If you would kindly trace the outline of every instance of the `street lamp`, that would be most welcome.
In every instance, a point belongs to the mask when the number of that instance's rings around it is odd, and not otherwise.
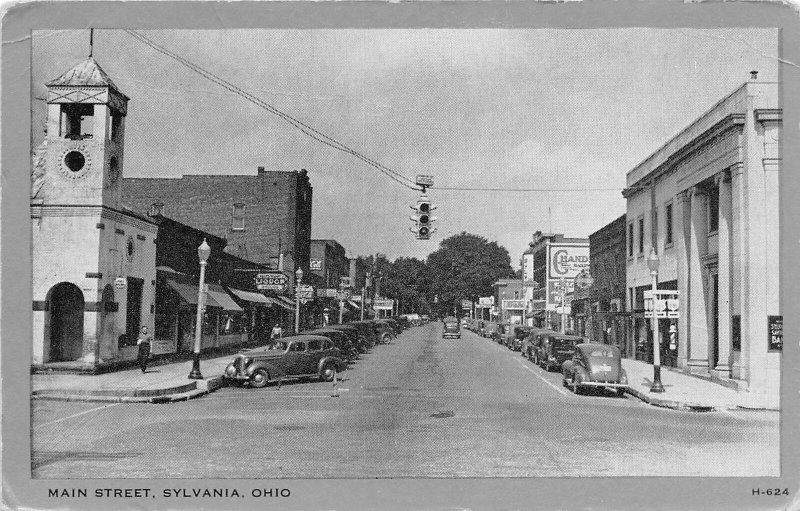
[[[361,305],[360,318],[363,322],[365,316],[366,302],[366,288],[370,285],[371,275],[372,275],[370,271],[366,271],[364,283],[362,287],[362,298]]]
[[[303,273],[302,269],[299,267],[295,273],[296,277],[296,283],[295,290],[296,300],[295,323],[295,334],[299,334],[300,314],[300,286],[302,281]]]
[[[203,314],[205,307],[205,270],[211,249],[204,237],[203,243],[197,249],[200,267],[199,285],[197,309],[196,319],[195,340],[193,354],[193,366],[188,378],[191,379],[203,379],[200,369],[200,357],[201,343]]]
[[[657,297],[656,299],[658,272],[660,261],[655,249],[655,247],[651,247],[651,251],[647,259],[647,263],[652,279],[652,316],[653,348],[654,377],[650,392],[661,393],[665,391],[661,381],[660,353],[659,332],[659,327],[657,313]]]
[[[561,327],[560,329],[562,334],[566,334],[566,309],[565,305],[566,297],[566,291],[567,281],[563,276],[559,281],[560,288],[561,294]]]

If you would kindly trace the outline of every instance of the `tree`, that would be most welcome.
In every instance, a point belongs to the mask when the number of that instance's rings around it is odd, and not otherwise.
[[[428,283],[427,296],[429,303],[433,303],[439,297],[435,308],[440,315],[450,315],[454,309],[461,310],[460,303],[462,299],[477,300],[478,297],[492,295],[493,285],[498,279],[512,277],[514,273],[508,251],[495,242],[491,242],[480,236],[463,232],[442,241],[439,249],[429,255],[426,262]]]

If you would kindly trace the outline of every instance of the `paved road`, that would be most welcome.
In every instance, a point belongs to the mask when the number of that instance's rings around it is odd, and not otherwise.
[[[394,344],[377,347],[344,373],[338,398],[331,397],[333,386],[325,382],[299,382],[260,390],[230,387],[193,401],[163,405],[143,404],[104,405],[33,400],[33,476],[42,478],[85,477],[208,478],[290,478],[568,476],[695,475],[730,476],[778,475],[779,447],[778,413],[772,412],[728,412],[690,413],[651,407],[632,397],[575,396],[560,386],[560,375],[542,371],[516,353],[467,331],[460,340],[442,340],[438,322],[405,331]]]

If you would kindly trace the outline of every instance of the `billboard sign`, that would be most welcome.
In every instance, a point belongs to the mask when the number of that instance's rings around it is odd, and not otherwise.
[[[311,259],[310,261],[310,265],[309,267],[311,271],[321,271],[323,268],[323,261],[320,259]]]
[[[375,298],[373,305],[374,310],[389,310],[389,311],[393,310],[394,304],[394,299],[381,299]]]
[[[589,248],[588,244],[551,244],[548,246],[549,276],[552,278],[566,278],[571,279],[575,277],[584,270],[588,273],[589,269]]]

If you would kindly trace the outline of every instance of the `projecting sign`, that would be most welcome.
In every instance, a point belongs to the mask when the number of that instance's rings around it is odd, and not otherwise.
[[[374,310],[393,310],[394,304],[394,299],[379,299],[375,298],[373,305]]]
[[[525,300],[516,300],[510,299],[508,300],[502,300],[502,310],[525,310]]]
[[[297,287],[296,292],[299,299],[300,303],[304,304],[311,300],[313,300],[314,296],[314,289],[312,285],[302,284]]]
[[[656,291],[656,296],[655,305],[653,302],[653,294],[652,290],[644,290],[645,318],[652,318],[654,309],[657,318],[679,318],[679,292],[674,290]]]
[[[416,184],[421,186],[432,187],[433,185],[433,176],[431,175],[417,175],[416,178]]]
[[[549,272],[551,278],[574,278],[583,270],[589,271],[589,245],[584,245],[552,244],[548,246]]]
[[[783,320],[782,316],[768,316],[768,326],[769,344],[768,349],[771,350],[778,351],[782,350],[782,324]]]
[[[315,270],[320,271],[323,269],[323,260],[311,259],[309,268],[313,271]]]
[[[472,308],[472,302],[469,300],[462,300],[461,303],[462,309],[465,310],[471,310]]]
[[[336,296],[339,301],[346,301],[351,300],[352,297],[352,293],[350,289],[341,289],[337,291]]]
[[[562,296],[562,292],[560,282],[557,280],[548,280],[547,297],[547,310],[554,310],[557,305],[561,304]],[[565,286],[564,297],[568,304],[572,297],[566,295],[574,291],[574,279],[565,279]]]
[[[479,299],[479,303],[480,305],[487,306],[494,305],[494,296],[489,296],[491,297],[480,297]]]
[[[284,291],[288,283],[288,277],[282,273],[260,273],[255,275],[254,280],[256,289],[261,290],[267,290]]]

